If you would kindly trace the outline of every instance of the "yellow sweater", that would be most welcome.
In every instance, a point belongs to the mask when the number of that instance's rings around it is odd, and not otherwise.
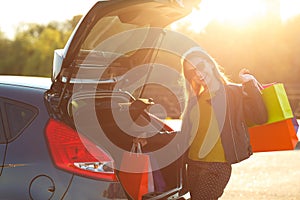
[[[189,149],[189,153],[188,157],[193,160],[197,161],[214,162],[226,162],[226,160],[220,136],[220,132],[217,121],[210,102],[211,97],[209,92],[204,92],[198,100],[198,105],[194,106],[199,106],[200,116],[199,113],[195,113],[196,108],[191,110],[190,120],[197,119],[197,114],[200,118],[199,123],[194,126],[199,128],[198,129]]]

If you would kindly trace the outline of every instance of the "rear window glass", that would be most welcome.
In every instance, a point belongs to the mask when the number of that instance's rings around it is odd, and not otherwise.
[[[32,121],[35,117],[37,113],[37,110],[33,107],[26,104],[21,103],[13,101],[7,101],[9,102],[5,102],[5,108],[8,125],[9,129],[9,133],[7,134],[8,140],[11,140],[17,137]]]

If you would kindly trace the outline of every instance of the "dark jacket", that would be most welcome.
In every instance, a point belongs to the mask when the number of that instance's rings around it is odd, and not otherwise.
[[[224,86],[225,88],[218,91],[216,95],[211,100],[211,104],[214,110],[214,112],[218,120],[219,130],[221,130],[221,139],[227,161],[232,164],[237,163],[248,158],[253,154],[250,142],[248,128],[248,124],[254,125],[255,124],[262,124],[268,121],[268,116],[266,108],[259,90],[255,85],[253,81],[250,81],[242,85],[240,84],[229,84]],[[182,131],[184,133],[191,133],[191,128],[194,123],[198,123],[196,118],[191,122],[188,116],[183,118]],[[197,101],[194,99],[188,102],[187,112],[189,112]]]
[[[221,132],[221,139],[227,161],[230,163],[237,163],[249,157],[253,154],[248,131],[248,124],[254,124],[258,125],[267,122],[268,118],[267,110],[263,101],[261,94],[259,90],[255,85],[253,81],[249,81],[242,86],[240,85],[230,84],[226,86],[225,85],[227,104],[225,123]]]

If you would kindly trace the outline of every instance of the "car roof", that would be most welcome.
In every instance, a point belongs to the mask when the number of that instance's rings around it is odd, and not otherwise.
[[[46,89],[50,89],[52,82],[51,83],[51,78],[45,77],[26,76],[22,76],[4,75],[0,75],[0,84],[15,85],[28,87]]]

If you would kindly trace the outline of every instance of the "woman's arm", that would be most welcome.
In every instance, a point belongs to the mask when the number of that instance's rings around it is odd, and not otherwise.
[[[249,81],[243,83],[243,104],[245,117],[247,121],[251,124],[253,123],[258,125],[266,123],[268,119],[268,113],[259,88],[257,86],[254,79]]]

